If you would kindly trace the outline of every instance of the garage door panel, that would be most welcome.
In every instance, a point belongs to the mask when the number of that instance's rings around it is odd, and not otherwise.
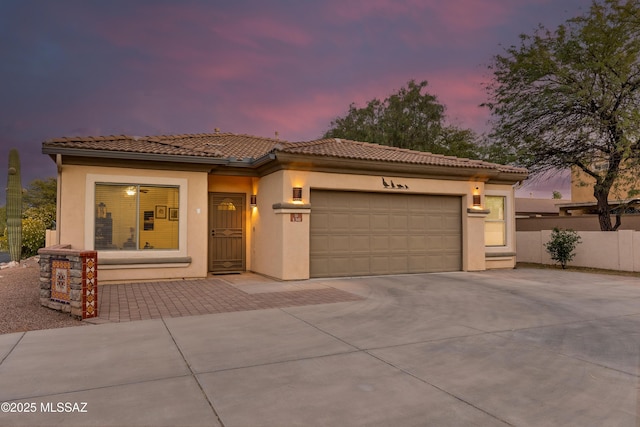
[[[453,236],[443,236],[442,247],[443,250],[454,251],[456,252],[460,252],[461,248],[461,243],[460,239]]]
[[[370,256],[371,262],[371,270],[370,274],[378,275],[383,274],[388,274],[389,268],[389,261],[388,256]]]
[[[329,249],[334,253],[349,253],[350,239],[348,235],[333,235],[329,237]]]
[[[370,274],[370,258],[367,254],[367,256],[353,257],[350,258],[350,266],[349,264],[350,275],[366,275]]]
[[[355,211],[369,211],[370,209],[370,203],[368,199],[364,198],[348,198],[347,203],[350,210]]]
[[[393,255],[389,257],[389,266],[390,274],[400,274],[408,272],[408,261],[406,255]]]
[[[426,217],[422,212],[421,214],[411,213],[409,216],[409,227],[411,231],[415,233],[422,232],[427,229],[427,222]]]
[[[430,246],[427,244],[427,236],[423,235],[413,235],[408,237],[408,250],[412,252],[426,252]]]
[[[329,260],[328,258],[317,257],[313,257],[314,262],[310,264],[310,277],[321,277],[326,276],[327,273],[331,271]]]
[[[351,236],[350,239],[350,248],[349,248],[352,253],[354,252],[369,253],[371,245],[370,241],[370,237],[368,234],[363,236],[361,235]]]
[[[393,232],[395,232],[399,231],[404,232],[408,231],[409,227],[408,226],[408,217],[405,215],[391,215],[390,218],[390,223],[391,227],[390,227]]]
[[[310,238],[311,255],[316,254],[322,254],[330,252],[331,249],[330,244],[330,237],[326,235],[312,235]]]
[[[442,223],[442,227],[444,230],[451,231],[458,230],[460,226],[461,219],[460,216],[455,217],[451,216],[443,216],[442,218],[441,216]]]
[[[371,227],[371,231],[375,233],[376,231],[383,232],[389,229],[390,225],[390,218],[389,214],[370,213],[371,222],[370,220]]]
[[[434,214],[432,214],[426,215],[426,225],[427,229],[432,230],[440,230],[444,227],[443,226],[446,221],[446,216],[438,213]]]
[[[442,236],[436,235],[429,235],[427,236],[426,237],[427,245],[427,249],[436,250],[442,249],[444,244]]]
[[[310,274],[315,277],[408,273],[461,270],[461,212],[462,206],[460,197],[388,193],[370,193],[312,190],[311,195],[312,210],[311,223]]]
[[[393,252],[400,251],[406,252],[408,245],[408,236],[401,236],[393,235],[389,237],[390,247],[389,245],[389,250]]]
[[[425,255],[424,264],[428,270],[429,271],[435,271],[437,265],[438,268],[442,266],[442,261],[443,257],[441,253],[433,253],[431,254],[427,254]]]
[[[369,234],[370,230],[370,215],[367,213],[353,213],[350,217],[350,224],[351,232],[356,233],[360,232]]]
[[[462,258],[460,253],[455,253],[457,254],[444,254],[443,259],[443,264],[452,267],[450,268],[455,268],[452,266],[458,266],[462,263]]]
[[[350,206],[350,198],[348,193],[344,192],[335,192],[331,198],[321,198],[321,200],[314,199],[312,194],[311,202],[316,208],[316,206],[324,208],[339,208],[348,209]]]
[[[440,268],[440,264],[435,262],[434,259],[426,255],[413,255],[408,258],[408,272],[410,273],[431,272],[436,271]]]
[[[390,245],[389,240],[389,236],[385,235],[378,235],[372,234],[370,239],[371,245],[371,252],[376,253],[381,253],[389,249]]]
[[[333,213],[330,217],[330,227],[332,232],[348,233],[350,229],[350,216],[348,212],[343,213]]]
[[[408,211],[408,207],[407,198],[405,197],[398,197],[393,200],[393,201],[389,203],[389,210],[392,214],[396,214],[398,213],[402,215],[406,214]]]
[[[414,212],[412,211],[423,212],[425,209],[426,205],[426,201],[424,198],[418,197],[409,197],[407,200],[407,207],[408,211]]]
[[[336,272],[334,273],[338,276],[352,275],[351,274],[350,262],[348,258],[341,258],[331,257],[328,266],[331,272]]]
[[[369,202],[369,207],[371,211],[389,211],[391,207],[391,202],[388,198],[378,197],[372,197],[368,198]],[[362,194],[372,194],[370,193],[353,193],[358,195],[358,199]]]
[[[324,233],[329,232],[330,216],[328,213],[319,211],[320,212],[314,213],[314,229],[316,233],[320,233],[320,232]]]

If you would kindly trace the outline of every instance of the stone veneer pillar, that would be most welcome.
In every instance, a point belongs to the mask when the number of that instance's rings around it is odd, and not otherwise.
[[[98,316],[98,284],[97,275],[98,263],[96,251],[85,251],[73,250],[70,245],[58,245],[38,250],[40,257],[39,265],[40,269],[40,301],[42,305],[55,310],[68,313],[73,316],[84,319]]]

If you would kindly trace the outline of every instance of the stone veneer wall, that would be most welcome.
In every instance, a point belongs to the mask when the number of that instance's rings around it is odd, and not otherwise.
[[[40,269],[40,301],[42,305],[55,310],[68,313],[73,316],[84,319],[98,316],[97,251],[80,251],[71,249],[71,245],[58,245],[38,250],[40,257],[39,265]]]

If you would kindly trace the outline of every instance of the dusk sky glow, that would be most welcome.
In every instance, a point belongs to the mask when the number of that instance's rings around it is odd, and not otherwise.
[[[41,152],[41,142],[54,137],[122,134],[147,135],[213,132],[215,127],[227,132],[273,137],[276,131],[283,140],[300,141],[320,138],[333,118],[345,114],[351,101],[361,106],[374,97],[384,99],[412,79],[429,81],[428,91],[446,106],[448,122],[482,133],[488,131],[489,112],[478,105],[487,100],[482,84],[492,78],[487,66],[507,46],[518,43],[518,34],[531,33],[539,23],[553,29],[569,18],[586,13],[591,0],[245,0],[228,1],[146,0],[0,0],[0,205],[4,205],[8,149],[14,147],[20,150],[23,186],[36,178],[55,177],[55,164]]]

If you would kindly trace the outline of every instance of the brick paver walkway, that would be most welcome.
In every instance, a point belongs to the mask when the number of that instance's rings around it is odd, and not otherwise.
[[[206,314],[274,308],[341,302],[363,300],[359,296],[333,288],[328,288],[249,294],[238,289],[222,279],[216,278],[207,279],[110,285],[99,286],[99,319],[117,322],[151,319],[166,317],[177,317]]]

